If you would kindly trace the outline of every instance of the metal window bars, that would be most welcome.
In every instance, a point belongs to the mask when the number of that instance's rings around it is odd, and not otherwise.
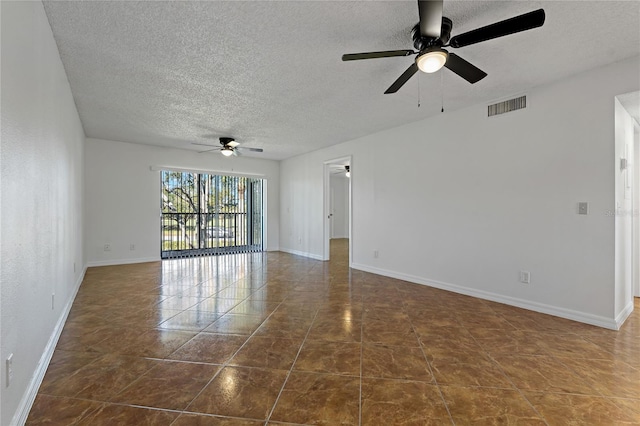
[[[163,170],[161,173],[162,201],[161,236],[161,259],[167,259],[231,253],[243,253],[263,251],[263,213],[264,203],[263,190],[264,183],[262,179],[244,177],[203,174]]]

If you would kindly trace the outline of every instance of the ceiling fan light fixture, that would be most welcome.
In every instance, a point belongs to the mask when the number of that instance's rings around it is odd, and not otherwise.
[[[346,165],[345,168],[346,172],[345,175],[348,179],[350,176],[350,166],[348,165]]]
[[[427,50],[419,55],[416,59],[416,64],[420,70],[426,73],[433,73],[439,70],[444,66],[446,62],[448,57],[448,53],[446,50],[439,48],[433,48]]]
[[[232,155],[233,153],[233,149],[225,146],[221,150],[222,155],[226,156],[227,157]]]

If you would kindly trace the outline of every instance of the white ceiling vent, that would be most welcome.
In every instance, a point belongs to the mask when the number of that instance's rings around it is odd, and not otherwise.
[[[506,113],[517,110],[527,108],[527,102],[526,95],[524,95],[519,97],[497,103],[488,106],[488,117],[490,117]]]

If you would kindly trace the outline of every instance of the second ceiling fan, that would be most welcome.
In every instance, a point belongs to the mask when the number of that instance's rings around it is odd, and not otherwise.
[[[211,147],[211,148],[204,151],[200,151],[200,153],[210,152],[216,150],[220,151],[222,155],[227,156],[232,156],[230,155],[239,156],[239,151],[244,150],[255,152],[263,152],[263,149],[261,148],[239,147],[240,143],[233,138],[229,137],[220,137],[219,140],[221,148],[213,146],[209,144],[200,143],[196,142],[192,142],[193,145],[197,145]]]
[[[430,73],[440,70],[444,66],[469,82],[473,84],[488,76],[485,72],[453,53],[448,52],[444,47],[458,48],[539,27],[543,25],[545,20],[545,10],[540,9],[451,37],[452,21],[448,18],[443,16],[443,0],[428,1],[418,0],[419,22],[412,30],[413,43],[416,50],[400,50],[346,54],[342,56],[342,61],[347,61],[411,55],[417,54],[415,61],[384,93],[395,93],[419,70]]]

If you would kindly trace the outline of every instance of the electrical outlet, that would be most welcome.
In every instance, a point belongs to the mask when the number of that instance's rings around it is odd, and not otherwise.
[[[12,366],[13,360],[13,353],[11,353],[6,359],[6,387],[9,387],[13,379],[13,364]]]
[[[135,249],[135,244],[130,244],[130,251],[134,251]]]
[[[379,256],[379,252],[378,250],[374,250],[373,252],[373,256],[374,258],[378,258]]]
[[[520,272],[520,282],[522,283],[529,284],[530,282],[531,275],[529,271],[525,271],[523,270],[521,271]]]
[[[109,244],[104,244],[104,251],[111,251],[111,245]]]

